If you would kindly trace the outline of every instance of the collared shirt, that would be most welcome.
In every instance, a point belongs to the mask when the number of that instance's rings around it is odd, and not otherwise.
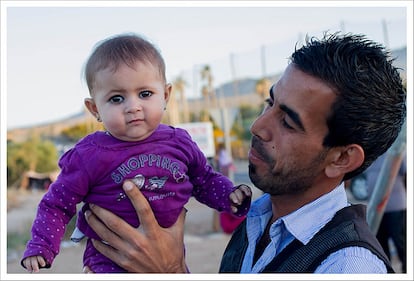
[[[318,231],[327,223],[331,220],[337,211],[349,205],[343,183],[329,193],[324,195],[295,211],[287,215],[276,220],[271,226],[269,232],[271,241],[255,264],[253,264],[253,260],[256,246],[272,216],[272,208],[269,194],[265,194],[253,202],[250,210],[247,216],[247,225],[248,247],[242,264],[241,273],[260,273],[272,259],[277,255],[290,243],[296,238],[304,244],[307,244]],[[315,273],[387,273],[385,265],[378,257],[367,249],[353,246],[341,249],[328,256],[315,271]]]

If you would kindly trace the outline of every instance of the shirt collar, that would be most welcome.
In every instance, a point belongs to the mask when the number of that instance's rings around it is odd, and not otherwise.
[[[336,212],[348,205],[347,195],[343,183],[330,192],[322,196],[283,218],[287,230],[296,238],[304,244],[307,244],[316,233],[332,219]]]
[[[349,205],[343,182],[334,189],[332,191],[305,205],[299,209],[285,216],[278,219],[275,223],[277,223],[281,220],[285,226],[287,231],[304,244],[307,244],[310,240],[326,223],[330,221],[337,211]],[[247,216],[252,218],[260,216],[262,222],[270,220],[272,208],[269,194],[265,194],[253,202],[250,210]]]

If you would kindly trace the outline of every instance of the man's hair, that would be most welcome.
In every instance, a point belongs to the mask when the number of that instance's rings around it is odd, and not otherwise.
[[[85,68],[85,78],[89,91],[92,92],[94,85],[96,72],[109,68],[115,72],[118,68],[120,64],[125,64],[132,68],[137,61],[144,63],[149,63],[156,67],[158,67],[160,76],[166,82],[165,69],[165,63],[160,53],[153,44],[141,37],[131,33],[126,34],[122,34],[110,37],[98,43],[86,63]]]
[[[327,124],[329,131],[324,140],[323,145],[327,147],[343,146],[354,143],[359,145],[363,148],[365,155],[365,160],[359,168],[345,175],[344,180],[348,179],[362,172],[379,156],[387,151],[397,137],[405,120],[406,110],[406,95],[398,69],[392,65],[394,59],[390,58],[390,53],[381,45],[369,40],[363,35],[356,35],[335,33],[330,35],[326,33],[321,40],[314,37],[307,39],[304,46],[295,50],[291,56],[290,60],[298,69],[327,83],[336,93],[337,97],[331,109],[330,115],[327,120]]]

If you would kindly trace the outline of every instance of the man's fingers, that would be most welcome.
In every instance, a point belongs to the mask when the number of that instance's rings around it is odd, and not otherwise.
[[[133,205],[137,212],[140,222],[140,227],[147,237],[155,237],[159,233],[160,227],[149,204],[147,200],[143,195],[137,185],[131,181],[125,181],[123,186],[125,191],[127,195],[130,199]],[[170,228],[165,230],[170,232],[178,241],[182,241],[184,236],[184,227],[186,214],[187,210],[183,208],[176,222]]]
[[[131,181],[128,180],[124,182],[123,187],[127,195],[131,201],[137,213],[140,222],[140,226],[146,234],[150,236],[152,233],[156,233],[157,228],[159,228],[159,225],[149,204],[147,200],[141,192],[137,185]]]
[[[111,246],[98,240],[92,239],[92,243],[95,248],[101,253],[105,256],[119,265],[122,266],[122,262],[123,260],[124,254],[127,250],[128,249],[124,249],[120,250],[121,246],[118,246],[123,244],[119,243],[115,243],[118,244],[114,247],[111,247]],[[120,252],[122,253],[120,255],[119,251]]]
[[[111,244],[115,247],[122,247],[123,243],[117,234],[115,234],[114,230],[118,230],[121,229],[120,225],[124,224],[131,228],[133,228],[122,220],[118,220],[118,217],[112,213],[96,205],[90,205],[91,211],[85,211],[85,217],[88,223],[95,232],[99,234],[101,239],[104,241],[111,241]],[[101,220],[97,218],[105,218],[105,224],[103,224]],[[109,227],[111,231],[107,231]]]
[[[97,250],[123,268],[130,272],[186,272],[183,241],[184,231],[185,214],[186,210],[182,211],[175,224],[170,228],[164,228],[160,227],[147,200],[140,191],[138,187],[131,181],[125,181],[123,187],[126,194],[129,198],[135,209],[140,221],[142,231],[139,231],[128,223],[112,213],[95,205],[90,205],[91,211],[85,212],[86,220],[92,228],[100,237],[102,241],[92,240],[93,245]],[[107,241],[109,245],[103,241]]]
[[[170,227],[170,230],[174,233],[175,233],[177,239],[181,239],[176,241],[182,241],[184,236],[184,229],[185,219],[187,211],[187,209],[183,208],[177,220],[174,224],[174,225]]]

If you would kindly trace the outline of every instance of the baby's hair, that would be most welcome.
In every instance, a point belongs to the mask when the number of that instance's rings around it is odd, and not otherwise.
[[[135,34],[128,33],[113,36],[99,42],[86,62],[85,71],[85,79],[90,93],[94,86],[95,76],[97,72],[110,67],[112,71],[116,71],[120,64],[124,63],[130,67],[134,67],[134,64],[138,61],[144,63],[149,63],[158,67],[161,78],[166,82],[165,69],[165,63],[158,49],[150,42],[142,37]]]

